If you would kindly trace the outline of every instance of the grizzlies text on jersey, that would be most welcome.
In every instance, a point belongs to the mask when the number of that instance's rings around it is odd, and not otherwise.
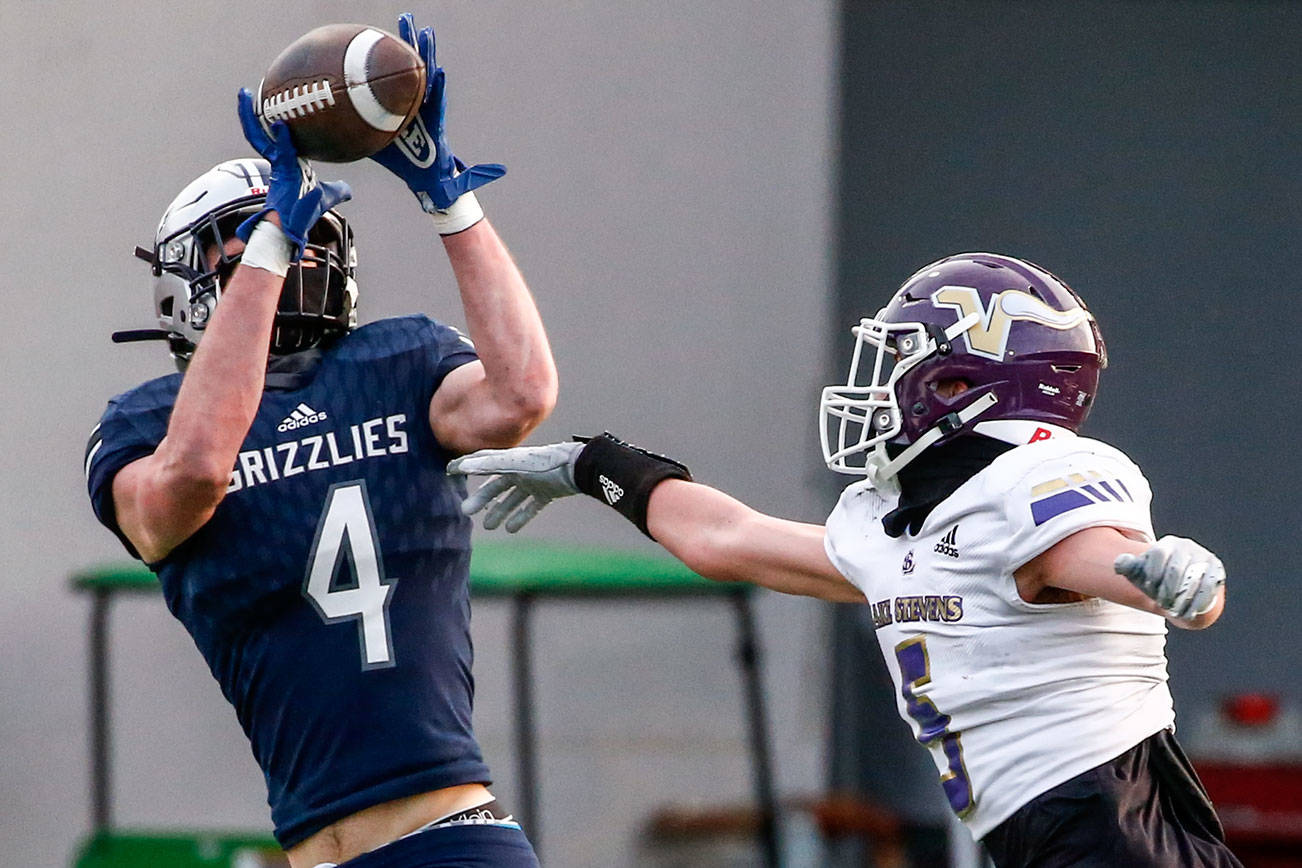
[[[287,849],[338,818],[399,797],[490,778],[471,728],[472,687],[468,592],[469,522],[459,511],[464,486],[443,473],[449,457],[434,438],[428,417],[432,395],[449,371],[478,357],[458,331],[418,315],[377,321],[348,334],[317,355],[307,370],[268,373],[267,389],[231,473],[227,494],[208,523],[151,568],[159,575],[169,609],[185,625],[235,710],[265,776],[277,839]],[[114,398],[92,436],[85,460],[95,514],[132,550],[113,517],[112,479],[123,466],[153,452],[165,434],[181,376],[171,374]]]

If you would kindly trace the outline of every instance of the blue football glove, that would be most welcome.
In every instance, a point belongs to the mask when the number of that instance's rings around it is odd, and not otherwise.
[[[469,167],[453,155],[446,139],[444,123],[446,110],[445,73],[435,62],[435,36],[431,26],[416,32],[413,15],[405,13],[399,17],[399,35],[419,53],[426,65],[427,80],[426,93],[418,114],[393,142],[371,157],[404,181],[420,201],[423,210],[432,214],[447,210],[461,196],[501,177],[507,171],[501,164],[482,164]]]
[[[265,207],[238,227],[235,234],[246,243],[254,227],[269,211],[276,211],[280,217],[282,231],[296,247],[292,254],[292,261],[298,261],[302,256],[309,230],[327,210],[351,198],[351,188],[343,181],[319,182],[308,161],[298,158],[288,127],[282,120],[272,123],[269,134],[257,115],[252,94],[248,89],[241,89],[238,98],[238,112],[245,137],[255,150],[271,164],[271,174]]]

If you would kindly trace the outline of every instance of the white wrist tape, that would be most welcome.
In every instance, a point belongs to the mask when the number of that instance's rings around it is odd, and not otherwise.
[[[266,219],[259,221],[253,230],[243,252],[240,262],[245,266],[259,268],[284,278],[288,270],[294,245],[280,228]]]
[[[463,231],[483,219],[484,213],[473,192],[466,192],[457,198],[446,210],[435,210],[431,213],[437,232],[441,235],[450,235]]]

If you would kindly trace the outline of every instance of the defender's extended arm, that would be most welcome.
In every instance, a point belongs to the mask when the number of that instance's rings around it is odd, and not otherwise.
[[[1017,587],[1023,598],[1033,602],[1045,588],[1057,588],[1107,600],[1167,617],[1174,625],[1187,629],[1201,629],[1215,623],[1224,607],[1224,570],[1216,556],[1193,541],[1167,536],[1155,543],[1138,540],[1116,528],[1099,526],[1072,533],[1016,570]]]
[[[448,473],[491,477],[462,504],[467,515],[486,509],[484,526],[491,529],[503,523],[511,533],[520,528],[553,499],[583,492],[613,507],[697,573],[720,581],[745,581],[785,593],[804,595],[839,602],[864,602],[864,597],[832,566],[823,547],[824,527],[768,516],[711,487],[694,482],[686,466],[604,434],[589,441],[485,451],[458,458],[449,464]]]

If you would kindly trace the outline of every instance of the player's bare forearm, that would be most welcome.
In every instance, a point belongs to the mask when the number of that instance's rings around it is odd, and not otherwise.
[[[658,485],[651,494],[647,515],[649,532],[666,549],[703,577],[723,581],[745,581],[784,593],[814,597],[835,602],[865,602],[862,593],[848,582],[829,561],[824,550],[824,528],[820,525],[797,522],[766,515],[709,486],[672,478]]]
[[[171,415],[166,435],[154,453],[123,468],[113,480],[114,509],[120,526],[147,562],[159,560],[206,522],[223,498],[231,470],[262,397],[271,327],[284,278],[258,268],[238,267],[224,290],[222,298],[188,366]]]
[[[482,448],[498,448],[517,445],[553,410],[557,393],[557,373],[538,309],[520,272],[501,240],[486,219],[464,231],[442,238],[457,282],[470,334],[480,358],[479,364],[466,365],[449,374],[435,395],[431,407],[431,423],[440,442],[451,450],[464,453]]]
[[[1152,544],[1134,538],[1113,527],[1094,527],[1080,531],[1065,538],[1017,570],[1015,576],[1019,591],[1024,598],[1031,602],[1044,588],[1057,588],[1108,600],[1143,611],[1164,616],[1172,624],[1185,629],[1202,629],[1209,626],[1219,618],[1224,606],[1224,587],[1220,589],[1210,609],[1190,619],[1169,617],[1156,603],[1122,575],[1116,572],[1115,561],[1118,555],[1125,553],[1141,556]]]

